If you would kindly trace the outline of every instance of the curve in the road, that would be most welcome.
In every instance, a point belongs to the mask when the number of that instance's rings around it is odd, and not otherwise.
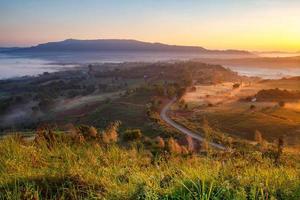
[[[204,138],[202,137],[198,134],[188,129],[172,120],[170,117],[168,117],[167,113],[170,108],[170,107],[176,100],[176,98],[174,98],[163,108],[160,114],[161,119],[162,119],[171,126],[175,128],[184,134],[185,134],[195,139],[196,140],[200,141],[204,141]],[[222,145],[212,142],[211,142],[208,144],[220,150],[226,150],[226,148]]]

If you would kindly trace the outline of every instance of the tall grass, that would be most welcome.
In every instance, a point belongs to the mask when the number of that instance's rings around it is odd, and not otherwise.
[[[132,148],[122,148],[116,144],[106,145],[96,142],[75,143],[64,139],[58,139],[51,149],[45,142],[27,142],[17,137],[10,137],[0,141],[0,199],[201,199],[205,200],[216,199],[300,199],[300,168],[299,160],[277,166],[269,159],[262,158],[261,154],[257,153],[250,155],[237,156],[231,155],[224,159],[222,154],[214,157],[188,156],[180,156],[163,155],[154,158],[149,151]]]

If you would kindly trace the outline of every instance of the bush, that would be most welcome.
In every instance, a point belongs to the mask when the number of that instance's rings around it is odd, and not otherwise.
[[[278,101],[278,104],[280,107],[284,107],[285,106],[285,102],[284,101],[280,101],[279,103]]]
[[[89,136],[94,137],[94,138],[97,137],[97,133],[98,133],[97,129],[95,127],[91,126],[89,129]]]
[[[115,121],[117,122],[110,123],[109,125],[103,133],[102,135],[102,139],[103,143],[107,144],[112,143],[118,142],[117,141],[118,139],[118,135],[117,131],[121,123],[120,121]]]
[[[235,89],[240,87],[240,84],[239,83],[235,83],[234,85],[233,83],[233,89]]]
[[[175,154],[180,154],[182,152],[182,148],[181,147],[174,138],[169,138],[167,142],[167,148],[170,153]]]
[[[165,143],[162,137],[158,136],[159,137],[156,137],[155,141],[156,139],[156,144],[159,149],[164,149],[165,147]]]
[[[254,137],[255,141],[259,144],[261,144],[263,141],[262,135],[260,131],[256,130],[255,133]]]
[[[138,140],[142,138],[142,133],[140,129],[131,129],[127,130],[124,132],[123,139],[126,141],[131,141]]]

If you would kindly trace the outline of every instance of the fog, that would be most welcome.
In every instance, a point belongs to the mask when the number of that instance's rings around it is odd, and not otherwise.
[[[37,103],[34,102],[30,102],[30,103],[18,105],[11,108],[6,112],[6,114],[1,116],[0,119],[0,127],[9,127],[13,128],[18,126],[22,124],[28,124],[33,123],[37,121],[46,114],[42,113],[44,112],[39,111],[35,113],[32,111],[32,107]]]
[[[273,68],[263,67],[259,67],[237,66],[225,65],[224,67],[230,68],[232,70],[239,73],[241,75],[249,76],[253,76],[260,77],[266,79],[275,79],[286,78],[294,76],[300,76],[300,67],[298,68]]]
[[[65,52],[61,53],[36,53],[32,54],[28,53],[16,54],[12,55],[0,54],[0,79],[10,78],[24,76],[34,76],[40,74],[44,72],[52,72],[67,68],[76,66],[80,64],[93,63],[105,63],[110,62],[114,63],[127,62],[149,62],[185,60],[191,60],[199,58],[232,58],[237,57],[237,55],[231,54],[210,54],[188,53],[147,52],[82,52],[78,53],[74,52]]]

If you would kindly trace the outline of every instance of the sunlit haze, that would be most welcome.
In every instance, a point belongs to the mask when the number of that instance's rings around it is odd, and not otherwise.
[[[62,0],[58,1],[48,0],[39,1],[35,0],[0,0],[0,46],[29,46],[44,42],[64,40],[68,38],[85,39],[104,39],[109,38],[132,39],[153,42],[160,42],[169,44],[202,46],[211,49],[241,49],[257,51],[300,51],[300,0],[283,1],[277,0],[252,0],[246,1],[224,0],[209,1],[195,0],[166,0],[162,1],[148,0],[111,0],[107,1],[99,0],[75,1]]]

